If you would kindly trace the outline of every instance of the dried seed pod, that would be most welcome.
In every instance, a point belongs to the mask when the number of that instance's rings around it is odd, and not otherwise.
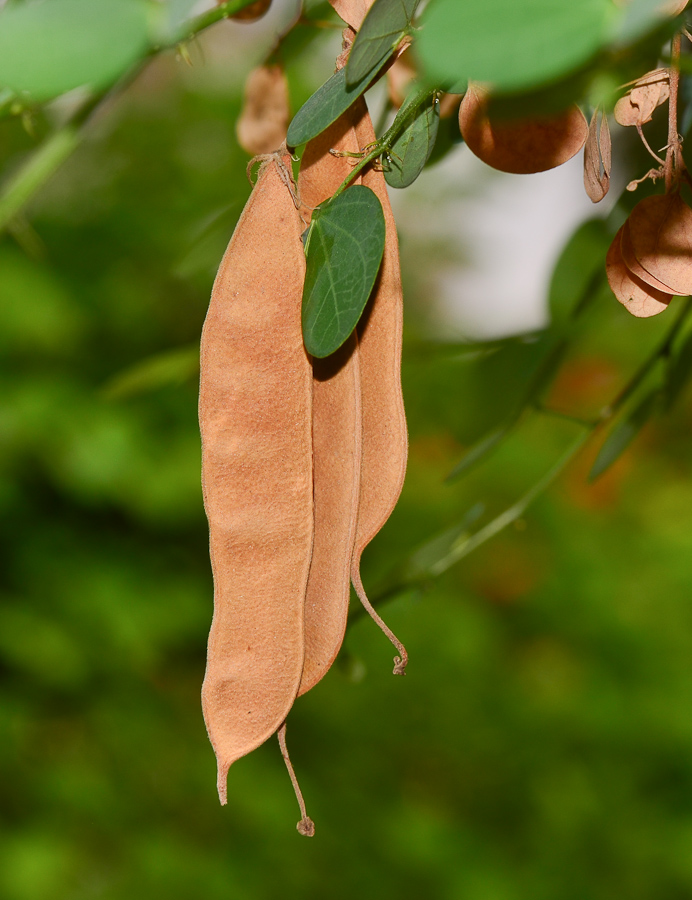
[[[360,495],[357,527],[351,575],[354,587],[366,608],[399,650],[400,658],[395,658],[395,674],[404,674],[407,658],[406,651],[369,604],[360,575],[360,562],[363,551],[387,521],[400,495],[405,477],[408,449],[408,440],[401,385],[401,365],[403,322],[403,299],[397,234],[383,173],[371,167],[363,174],[363,184],[372,189],[381,201],[385,217],[387,234],[382,267],[372,296],[359,326],[363,433]],[[370,116],[366,115],[355,125],[359,145],[364,148],[376,140]]]
[[[631,273],[638,279],[653,288],[663,293],[678,294],[653,276],[643,268],[637,259],[632,246],[630,231],[629,218],[621,228],[621,253],[623,261]]]
[[[332,6],[343,21],[350,25],[356,32],[360,29],[363,21],[374,1],[375,0],[329,0]]]
[[[359,352],[357,338],[354,333],[335,354],[323,359],[313,358],[313,464],[315,536],[305,601],[305,660],[299,695],[308,691],[326,674],[341,646],[346,628],[350,589],[350,566],[353,549],[359,496],[362,424],[361,419]],[[336,155],[342,153],[356,153],[359,149],[355,129],[357,118],[366,113],[363,101],[358,101],[350,110],[306,146],[302,159],[298,185],[301,202],[306,208],[305,215],[331,197],[350,172],[352,167],[349,157]]]
[[[517,120],[491,120],[488,115],[488,93],[478,85],[470,85],[460,106],[459,117],[461,133],[470,150],[488,165],[501,171],[517,174],[529,174],[548,170],[566,162],[583,148],[588,134],[588,126],[584,115],[576,105],[559,115]]]
[[[257,20],[263,16],[267,12],[271,5],[272,0],[256,0],[253,3],[236,13],[233,14],[228,18],[239,21],[252,22]],[[217,2],[223,2],[223,0],[217,0]]]
[[[302,342],[300,313],[305,265],[301,237],[302,225],[288,185],[289,156],[283,164],[278,156],[264,166],[220,266],[202,336],[200,401],[199,408],[203,447],[203,493],[210,530],[210,548],[214,578],[214,611],[202,697],[205,721],[218,761],[218,788],[221,802],[226,803],[226,778],[230,764],[262,743],[281,726],[296,697],[302,673],[304,656],[304,602],[313,538],[311,400],[312,370]]]
[[[584,183],[586,192],[592,202],[597,203],[605,197],[609,190],[612,161],[611,148],[611,137],[607,117],[601,108],[597,108],[593,113],[585,146],[584,163]]]
[[[275,151],[284,143],[290,118],[288,83],[283,68],[277,65],[259,67],[250,72],[245,84],[243,109],[237,123],[236,129],[239,145],[252,156],[268,154]]]
[[[661,14],[673,17],[682,13],[688,7],[688,0],[664,0],[660,7]]]
[[[641,78],[631,87],[626,95],[618,100],[614,109],[615,120],[622,126],[641,126],[651,121],[655,109],[668,100],[670,91],[668,71],[664,69],[657,69],[648,73]]]
[[[410,50],[406,50],[390,67],[387,72],[387,82],[388,96],[391,103],[395,109],[399,109],[404,102],[410,86],[416,77],[416,67]]]
[[[632,315],[642,318],[650,317],[664,311],[667,307],[671,299],[671,295],[662,293],[643,282],[630,272],[622,259],[621,250],[622,228],[616,235],[609,249],[606,259],[606,274],[611,289],[618,300]]]
[[[677,193],[645,198],[636,205],[629,217],[629,234],[632,250],[639,264],[672,293],[686,296],[692,293],[692,210]]]

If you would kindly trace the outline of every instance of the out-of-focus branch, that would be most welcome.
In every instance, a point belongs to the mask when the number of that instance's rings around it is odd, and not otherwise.
[[[161,53],[183,44],[222,19],[239,12],[251,4],[254,0],[228,0],[184,23],[170,39],[154,47],[112,86],[87,100],[75,110],[68,121],[48,137],[19,167],[3,185],[0,191],[0,235],[4,232],[12,221],[80,144],[88,124],[106,103],[122,93],[149,61]]]

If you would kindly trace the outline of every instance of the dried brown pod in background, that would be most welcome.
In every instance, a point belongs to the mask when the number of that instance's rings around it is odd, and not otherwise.
[[[675,294],[685,296],[676,291],[672,290],[644,269],[641,265],[636,257],[632,244],[630,232],[629,218],[621,228],[621,250],[622,258],[630,272],[638,279],[653,288],[663,293]]]
[[[679,193],[675,192],[670,194],[648,197],[638,203],[629,216],[629,234],[632,250],[639,264],[656,279],[663,284],[673,293],[686,296],[692,293],[692,210],[683,200]]]
[[[283,68],[278,65],[265,65],[252,70],[246,79],[242,112],[236,124],[236,131],[239,144],[251,156],[268,154],[277,150],[285,140],[290,117],[289,96],[288,84]]]
[[[616,235],[610,247],[606,257],[606,273],[609,284],[616,298],[633,315],[640,318],[650,317],[665,311],[671,299],[671,295],[660,292],[640,280],[630,272],[623,260],[621,252],[621,246],[622,228]]]
[[[262,17],[270,8],[272,0],[257,0],[235,14],[229,16],[230,19],[241,21],[250,22],[255,21]],[[222,2],[222,0],[217,0],[217,2]]]
[[[587,196],[595,203],[600,202],[609,191],[612,162],[611,139],[607,116],[603,110],[596,108],[590,122],[584,155],[584,183]]]
[[[408,50],[397,58],[387,71],[387,83],[388,95],[390,102],[395,109],[399,109],[405,101],[408,90],[415,79],[417,72],[411,52]]]
[[[490,166],[501,171],[517,174],[529,174],[548,170],[566,162],[582,149],[587,139],[588,125],[582,111],[576,105],[558,115],[514,120],[491,120],[488,115],[488,92],[479,86],[470,84],[459,111],[459,120],[462,136],[473,153]]]
[[[651,121],[655,109],[668,100],[670,93],[669,78],[667,70],[659,68],[648,73],[631,86],[626,95],[618,100],[614,109],[615,120],[622,126],[641,126]]]
[[[301,238],[302,222],[294,205],[289,178],[291,159],[277,156],[264,165],[219,268],[202,334],[199,414],[203,448],[203,496],[210,529],[210,550],[214,580],[214,609],[202,695],[204,717],[218,763],[218,789],[221,802],[225,804],[227,771],[232,763],[261,744],[281,727],[296,697],[302,675],[304,656],[304,601],[313,541],[311,400],[313,373],[302,341],[301,308],[305,261]]]
[[[688,0],[664,0],[660,7],[660,11],[663,15],[676,16],[682,13],[688,7]]]
[[[374,1],[375,0],[329,0],[332,6],[343,21],[350,25],[356,32],[360,29],[363,21]]]

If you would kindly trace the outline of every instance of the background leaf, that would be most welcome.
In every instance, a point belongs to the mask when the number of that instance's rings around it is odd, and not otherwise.
[[[306,348],[312,356],[323,358],[337,350],[354,330],[371,293],[383,256],[385,241],[385,224],[383,211],[378,198],[370,188],[357,184],[314,213],[309,242],[302,312],[303,334]]]
[[[442,82],[466,78],[490,83],[499,90],[520,90],[557,77],[576,68],[599,50],[606,39],[609,25],[618,13],[611,0],[581,0],[577,3],[564,0],[500,0],[490,3],[485,0],[437,0],[429,9],[418,45],[422,59],[430,75]]]
[[[105,87],[120,75],[146,51],[148,43],[148,10],[144,3],[133,0],[40,0],[36,2],[7,7],[0,14],[0,85],[18,92],[28,92],[34,100],[43,101],[84,85],[94,88]]]
[[[419,176],[431,155],[436,142],[439,123],[439,101],[431,97],[427,103],[420,108],[415,118],[393,145],[388,156],[388,166],[385,170],[385,178],[388,184],[395,188],[405,188],[412,184]],[[419,96],[418,91],[412,91],[396,117],[404,116],[408,108]]]
[[[594,481],[601,475],[620,457],[651,417],[659,405],[661,398],[661,389],[657,387],[644,398],[625,419],[616,425],[609,434],[604,443],[589,474],[589,480]]]
[[[409,27],[419,0],[375,0],[362,24],[351,49],[346,69],[347,84],[354,85],[366,77],[375,73],[398,45]]]

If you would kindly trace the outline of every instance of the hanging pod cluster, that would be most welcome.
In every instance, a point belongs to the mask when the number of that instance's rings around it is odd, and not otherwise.
[[[291,158],[285,150],[264,157],[254,188],[219,268],[202,336],[199,414],[203,448],[203,493],[210,530],[210,549],[214,579],[214,610],[202,696],[205,723],[217,758],[219,799],[225,804],[229,765],[277,733],[301,807],[300,833],[313,833],[285,748],[285,720],[295,700],[319,682],[336,658],[345,634],[351,582],[366,607],[398,648],[394,672],[404,674],[407,653],[369,604],[360,576],[360,555],[388,518],[402,490],[407,458],[407,437],[400,378],[403,309],[397,237],[382,173],[370,167],[328,204],[352,170],[351,156],[376,139],[365,103],[361,98],[307,145],[302,157],[297,191],[292,179]],[[355,251],[348,243],[353,237],[343,222],[362,221],[364,209],[371,224],[369,238],[358,235]]]

